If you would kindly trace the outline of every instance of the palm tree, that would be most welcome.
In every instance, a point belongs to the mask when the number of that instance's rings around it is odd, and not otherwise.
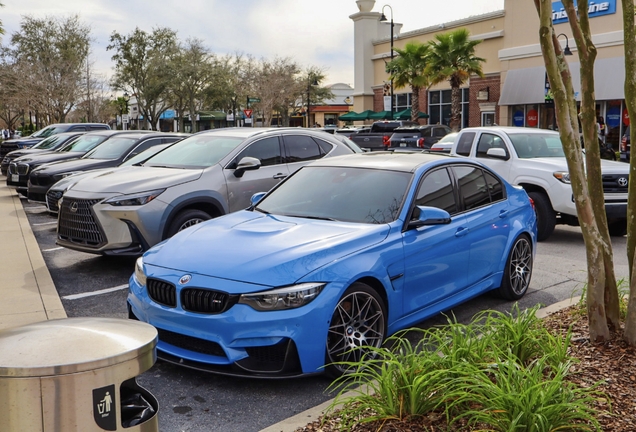
[[[412,92],[411,117],[411,121],[417,121],[418,115],[420,111],[419,96],[420,89],[430,86],[430,76],[426,72],[427,57],[430,49],[430,45],[419,42],[408,42],[403,49],[394,48],[399,55],[385,66],[390,73],[390,78],[393,82],[396,88],[402,88],[410,85]]]
[[[460,88],[469,78],[472,73],[483,78],[482,64],[486,60],[475,55],[475,46],[479,44],[482,40],[470,40],[469,30],[461,28],[447,33],[435,35],[435,40],[431,41],[430,53],[427,67],[432,76],[432,83],[435,84],[448,80],[451,86],[451,116],[450,127],[455,131],[459,131],[461,110],[460,103]]]

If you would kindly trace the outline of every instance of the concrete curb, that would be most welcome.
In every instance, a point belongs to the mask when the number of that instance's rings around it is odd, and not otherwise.
[[[19,223],[23,236],[25,245],[37,286],[40,292],[42,303],[47,320],[63,318],[67,318],[65,311],[58,293],[43,257],[38,244],[18,195],[14,195],[13,198]]]
[[[333,403],[334,399],[331,399],[315,407],[309,409],[273,425],[261,430],[260,432],[294,432],[299,428],[303,427],[321,417],[326,411],[329,406]],[[569,299],[555,303],[544,308],[539,309],[536,314],[538,318],[542,318],[578,303],[579,298],[571,298]],[[343,394],[342,398],[350,397],[359,393],[352,391]],[[339,404],[336,409],[341,405]]]

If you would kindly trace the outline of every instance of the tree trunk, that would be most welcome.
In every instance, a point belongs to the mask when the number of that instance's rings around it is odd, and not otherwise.
[[[454,83],[451,77],[451,111],[450,128],[455,132],[460,131],[461,121],[461,90],[458,84]]]
[[[630,272],[629,277],[629,301],[625,326],[625,339],[631,346],[636,346],[636,278],[634,278],[636,262],[634,258],[636,247],[636,166],[635,158],[630,158],[630,169],[627,214],[627,255]],[[624,36],[625,70],[625,81],[624,85],[625,101],[630,118],[636,118],[636,34],[634,22],[635,9],[633,0],[622,0]],[[636,137],[636,131],[634,127],[630,127],[631,143]]]
[[[618,294],[615,277],[613,256],[605,209],[600,152],[597,127],[594,75],[594,67],[597,51],[592,41],[588,15],[580,8],[587,8],[587,3],[579,2],[577,15],[572,0],[564,0],[563,4],[569,16],[569,20],[575,39],[580,60],[581,98],[581,121],[586,151],[585,155],[586,161],[587,184],[589,191],[589,198],[591,202],[598,230],[601,237],[601,251],[605,276],[604,283],[604,303],[607,323],[612,331],[620,330],[620,314]]]
[[[411,120],[414,122],[418,122],[418,117],[420,110],[420,87],[414,86],[411,87],[412,91],[411,116]]]
[[[539,31],[541,48],[551,88],[554,94],[555,110],[561,140],[566,156],[578,217],[586,247],[587,266],[588,272],[587,301],[590,338],[594,343],[610,339],[610,333],[606,318],[605,299],[605,263],[603,257],[603,238],[599,230],[590,196],[584,168],[582,151],[578,134],[578,124],[576,104],[570,71],[555,34],[552,24],[552,0],[534,0],[540,17],[540,27]],[[566,8],[571,26],[577,19],[572,8]],[[564,0],[564,6],[572,4],[571,0]],[[591,126],[587,123],[583,125],[584,131]],[[582,71],[582,74],[592,71]]]

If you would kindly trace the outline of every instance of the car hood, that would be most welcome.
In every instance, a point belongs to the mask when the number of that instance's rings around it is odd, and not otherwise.
[[[42,164],[49,163],[71,159],[81,158],[85,153],[81,152],[52,152],[50,153],[43,153],[23,156],[14,160],[14,162],[19,163],[28,163],[33,166],[38,166]]]
[[[39,155],[41,154],[54,152],[54,150],[42,149],[23,149],[21,150],[15,150],[8,153],[7,156],[9,156],[14,159],[24,156],[35,155]]]
[[[94,177],[86,178],[76,184],[73,188],[74,191],[127,194],[169,187],[196,180],[201,176],[203,170],[199,169],[178,169],[154,167],[132,166],[121,170],[109,170]]]
[[[547,157],[543,158],[520,159],[527,164],[535,164],[544,169],[550,169],[556,171],[568,171],[567,161],[565,157]],[[603,174],[623,174],[628,175],[629,169],[629,165],[622,162],[601,159],[601,170]]]
[[[67,160],[51,164],[44,167],[40,168],[39,173],[44,174],[53,175],[62,173],[88,171],[94,169],[114,167],[120,162],[117,160],[93,159],[83,159],[79,159]]]
[[[268,286],[282,286],[294,283],[309,273],[334,261],[381,242],[386,238],[390,230],[390,225],[356,224],[269,215],[244,210],[196,225],[179,233],[167,241],[148,251],[144,256],[144,263],[184,272]]]

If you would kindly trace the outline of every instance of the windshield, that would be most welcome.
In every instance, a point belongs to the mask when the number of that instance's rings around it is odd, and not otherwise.
[[[162,144],[160,145],[156,145],[147,149],[136,155],[128,159],[118,166],[130,166],[143,163],[151,157],[171,144]]]
[[[545,157],[565,157],[562,145],[558,134],[546,134],[534,133],[528,134],[520,133],[508,134],[511,141],[519,158],[525,159]]]
[[[91,151],[86,154],[83,158],[90,159],[97,159],[112,160],[121,158],[124,154],[128,153],[138,140],[137,138],[122,136],[114,136],[102,144],[96,147]]]
[[[59,152],[86,152],[94,148],[101,143],[106,140],[110,136],[98,135],[92,135],[88,134],[82,136],[76,140],[60,149]]]
[[[149,159],[144,165],[147,166],[157,166],[181,168],[205,168],[216,164],[244,141],[244,138],[238,137],[230,137],[206,134],[190,136],[189,137],[173,145]]]
[[[451,133],[446,135],[438,141],[439,144],[448,143],[453,143],[458,133]]]
[[[339,167],[303,167],[269,195],[259,202],[255,210],[276,215],[371,224],[380,224],[392,222],[398,217],[412,174],[403,172],[385,170]]]
[[[66,127],[54,126],[50,126],[45,128],[44,128],[32,134],[31,137],[35,137],[44,138],[66,131]]]
[[[344,144],[348,147],[355,153],[363,153],[363,150],[353,141],[347,137],[342,135],[335,135],[335,138],[342,142]]]
[[[62,138],[60,135],[54,135],[41,141],[32,147],[34,149],[49,149],[55,146],[60,142],[61,142]]]

